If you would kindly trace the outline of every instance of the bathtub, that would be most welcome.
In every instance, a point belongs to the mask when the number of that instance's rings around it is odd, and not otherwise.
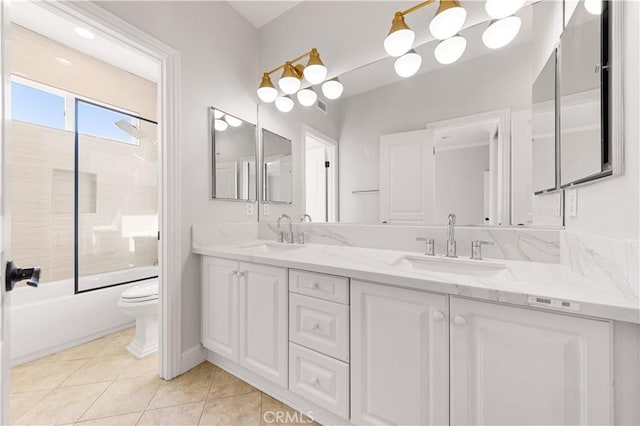
[[[128,288],[138,285],[141,281],[104,288],[74,295],[74,280],[62,281],[44,283],[38,288],[20,286],[10,293],[10,308],[9,323],[11,335],[11,365],[15,366],[66,349],[127,327],[134,325],[136,321],[120,312],[117,303],[121,293]],[[152,276],[158,273],[157,266],[132,269],[131,270],[111,272],[91,277],[82,277],[96,285],[127,281],[142,276]]]

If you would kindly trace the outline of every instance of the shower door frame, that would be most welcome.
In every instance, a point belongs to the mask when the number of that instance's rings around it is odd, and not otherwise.
[[[159,252],[159,290],[160,314],[159,375],[164,379],[169,380],[181,374],[193,365],[182,366],[181,331],[181,274],[182,244],[181,231],[182,227],[181,214],[181,153],[179,144],[180,104],[180,57],[179,52],[102,8],[90,2],[54,2],[46,1],[37,3],[37,5],[89,28],[93,28],[112,37],[128,47],[153,58],[157,61],[161,71],[158,85],[158,99],[159,143],[158,155],[159,175],[159,225],[160,231]],[[3,75],[6,84],[11,75]]]

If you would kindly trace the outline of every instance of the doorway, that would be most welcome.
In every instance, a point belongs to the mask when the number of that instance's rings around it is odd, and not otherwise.
[[[338,221],[337,190],[338,166],[337,159],[337,142],[306,125],[303,131],[305,183],[304,187],[305,201],[305,213],[309,215],[313,222],[334,222]]]

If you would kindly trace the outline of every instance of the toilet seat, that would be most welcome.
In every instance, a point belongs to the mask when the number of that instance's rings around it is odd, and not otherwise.
[[[152,281],[137,285],[127,290],[122,293],[120,298],[121,303],[138,303],[150,301],[158,299],[158,283],[155,279]]]

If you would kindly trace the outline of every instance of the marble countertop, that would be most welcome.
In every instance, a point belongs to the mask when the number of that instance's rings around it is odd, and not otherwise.
[[[489,266],[502,265],[509,271],[496,277],[484,277],[422,269],[418,270],[406,266],[401,260],[406,257],[417,258],[423,255],[412,252],[319,244],[289,245],[279,252],[279,242],[260,240],[218,245],[200,244],[194,239],[193,253],[197,254],[349,277],[354,279],[401,287],[524,306],[529,306],[552,311],[636,323],[640,323],[640,308],[638,300],[632,300],[614,287],[605,287],[589,280],[559,264],[493,259],[472,262],[484,263]],[[549,307],[532,301],[531,297],[550,299],[559,302],[571,302],[574,309]],[[268,252],[261,243],[267,243],[276,249]],[[469,264],[469,259],[459,258],[459,262]],[[297,248],[285,250],[288,246]]]

